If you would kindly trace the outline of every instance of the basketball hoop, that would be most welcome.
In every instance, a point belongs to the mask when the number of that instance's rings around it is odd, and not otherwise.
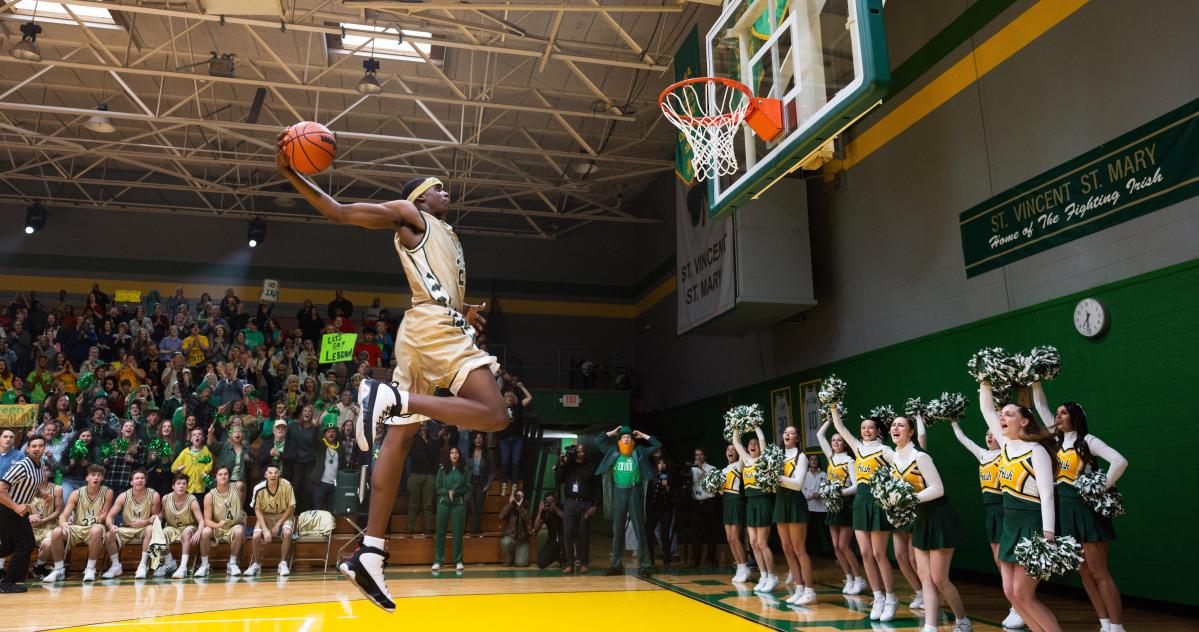
[[[693,153],[691,161],[697,180],[703,180],[736,173],[738,167],[733,139],[742,122],[747,122],[761,138],[771,141],[782,129],[780,100],[754,97],[749,88],[737,81],[721,77],[697,77],[678,82],[666,88],[659,97],[659,104],[664,116],[683,133]],[[696,87],[702,85],[706,90],[702,96]]]

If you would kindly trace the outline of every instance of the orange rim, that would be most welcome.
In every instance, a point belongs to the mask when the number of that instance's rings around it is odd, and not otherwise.
[[[722,77],[694,77],[671,84],[661,92],[658,102],[661,109],[666,110],[665,101],[667,95],[679,88],[690,84],[711,82],[720,83],[744,93],[746,100],[746,108],[752,103],[753,95],[747,86],[735,80]],[[678,120],[691,125],[700,126],[711,126],[723,123],[738,116],[736,111],[713,116],[693,117],[688,115],[672,113]]]

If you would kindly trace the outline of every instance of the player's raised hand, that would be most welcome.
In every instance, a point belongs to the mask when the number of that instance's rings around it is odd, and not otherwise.
[[[288,130],[285,129],[277,135],[275,147],[276,153],[276,166],[281,171],[290,169],[290,162],[284,150],[287,140],[287,134]]]
[[[465,317],[468,323],[478,332],[482,332],[485,328],[487,323],[486,318],[479,313],[486,309],[487,304],[485,302],[480,305],[465,304],[466,312]]]

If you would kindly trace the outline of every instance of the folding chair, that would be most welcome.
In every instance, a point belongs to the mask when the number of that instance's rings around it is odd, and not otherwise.
[[[323,561],[323,574],[328,572],[328,561],[331,550],[332,538],[336,523],[331,513],[321,510],[310,510],[303,513],[297,518],[295,535],[293,537],[293,544],[289,566],[293,565],[298,561]],[[299,543],[325,543],[324,552],[322,558],[310,557],[298,557]],[[329,530],[308,531],[303,527],[313,524],[324,524]]]

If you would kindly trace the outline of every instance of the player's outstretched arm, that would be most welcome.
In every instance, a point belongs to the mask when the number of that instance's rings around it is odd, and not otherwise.
[[[424,224],[419,212],[413,204],[403,200],[399,200],[382,203],[358,203],[342,204],[327,194],[312,182],[292,169],[283,150],[285,133],[281,133],[277,138],[276,149],[276,164],[280,172],[309,203],[328,219],[337,223],[348,224],[370,229],[383,229],[398,230],[405,225],[423,232]]]

